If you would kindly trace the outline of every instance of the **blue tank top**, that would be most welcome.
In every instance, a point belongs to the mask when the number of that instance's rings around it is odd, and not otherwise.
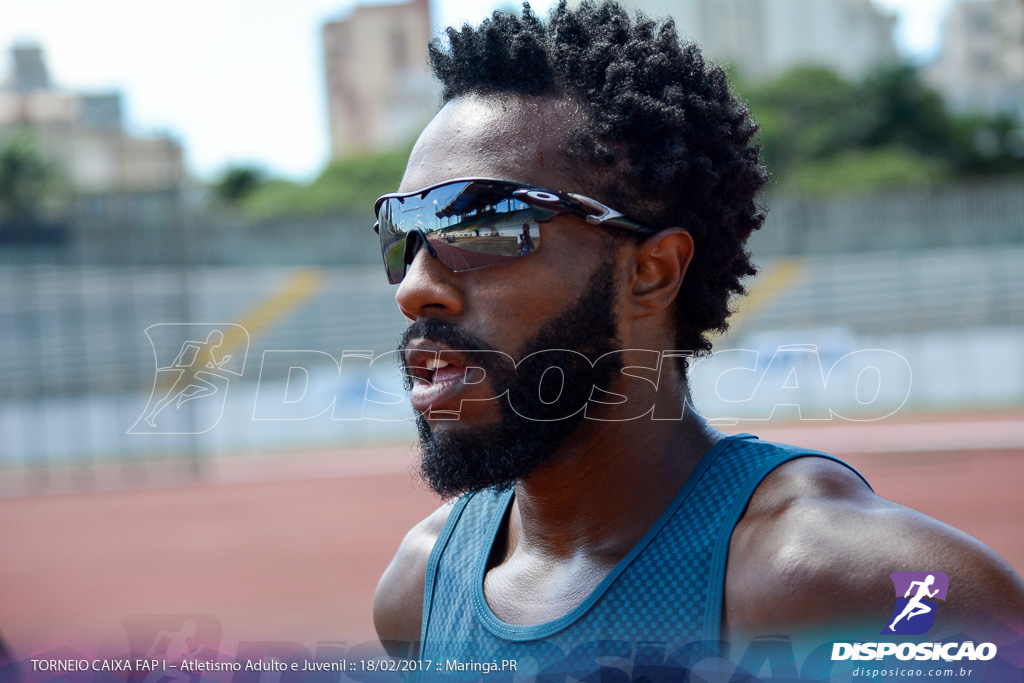
[[[487,491],[462,496],[453,508],[428,560],[424,600],[420,658],[425,667],[420,680],[509,680],[535,674],[539,681],[594,680],[680,680],[681,669],[690,670],[694,662],[708,657],[727,656],[720,638],[726,558],[731,535],[754,491],[767,474],[786,461],[805,456],[836,458],[822,453],[757,440],[753,435],[745,434],[720,439],[703,458],[660,518],[627,556],[623,558],[580,605],[554,621],[526,626],[505,623],[495,616],[484,598],[484,579],[491,550],[515,493]]]

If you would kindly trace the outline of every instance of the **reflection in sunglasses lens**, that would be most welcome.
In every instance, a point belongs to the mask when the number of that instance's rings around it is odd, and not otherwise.
[[[531,206],[511,197],[509,189],[497,183],[465,182],[435,188],[422,197],[388,198],[382,203],[378,212],[379,231],[383,256],[390,283],[397,284],[403,279],[408,265],[423,242],[429,245],[431,253],[450,269],[460,271],[486,266],[531,253],[540,246],[539,222],[550,219],[555,212]]]

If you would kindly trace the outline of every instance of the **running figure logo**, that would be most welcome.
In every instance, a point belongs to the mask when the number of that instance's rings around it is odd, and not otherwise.
[[[212,680],[180,668],[183,663],[218,661],[222,657],[217,649],[220,643],[222,628],[220,622],[210,615],[196,614],[138,614],[125,617],[121,620],[133,657],[162,660],[167,666],[155,668],[144,677],[137,677],[134,683],[188,683],[193,680],[204,681]]]
[[[249,344],[249,335],[243,327],[232,323],[212,324],[176,324],[164,323],[151,326],[145,332],[153,349],[156,365],[153,389],[145,410],[127,433],[170,434],[203,433],[214,427],[221,418],[231,375],[241,376]],[[196,405],[196,411],[190,415],[180,413],[183,405],[197,399],[207,399]]]
[[[933,626],[936,613],[937,600],[945,600],[948,591],[949,577],[943,572],[896,572],[890,575],[896,592],[896,602],[888,627],[881,633],[888,634],[916,635],[925,633]]]

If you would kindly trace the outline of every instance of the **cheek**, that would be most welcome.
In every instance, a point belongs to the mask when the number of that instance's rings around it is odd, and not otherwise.
[[[466,313],[479,321],[482,336],[499,349],[518,348],[523,339],[532,335],[535,330],[563,310],[575,297],[569,287],[572,283],[544,268],[531,268],[526,262],[529,257],[514,265],[514,277],[493,278],[488,284],[474,287]],[[512,274],[513,269],[502,265],[491,270],[508,270]]]
[[[539,328],[563,312],[582,296],[590,275],[606,255],[606,236],[597,228],[564,222],[560,225],[541,224],[540,247],[531,254],[478,270],[462,272],[467,305],[466,314],[475,321],[481,336],[499,349],[516,349]]]

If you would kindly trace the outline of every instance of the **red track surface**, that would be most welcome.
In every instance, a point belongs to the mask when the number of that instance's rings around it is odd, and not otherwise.
[[[407,447],[366,449],[334,455],[298,456],[269,461],[229,460],[202,485],[14,498],[0,502],[0,521],[4,550],[0,557],[0,633],[18,655],[31,655],[66,644],[85,652],[96,651],[102,638],[124,641],[123,618],[139,614],[202,614],[215,616],[224,629],[222,647],[240,640],[286,640],[311,646],[322,640],[356,642],[372,639],[371,605],[373,588],[406,530],[435,507],[437,501],[411,480]],[[803,430],[794,432],[789,440],[838,452],[867,476],[879,494],[918,509],[967,532],[999,551],[1019,573],[1024,567],[1024,537],[1021,533],[1021,492],[1024,479],[1024,441],[1013,447],[1019,419],[962,423],[957,433],[973,429],[982,448],[883,453],[865,426],[859,442],[846,432]],[[936,432],[938,423],[885,425],[925,439]],[[764,436],[778,440],[789,432],[765,429]]]

